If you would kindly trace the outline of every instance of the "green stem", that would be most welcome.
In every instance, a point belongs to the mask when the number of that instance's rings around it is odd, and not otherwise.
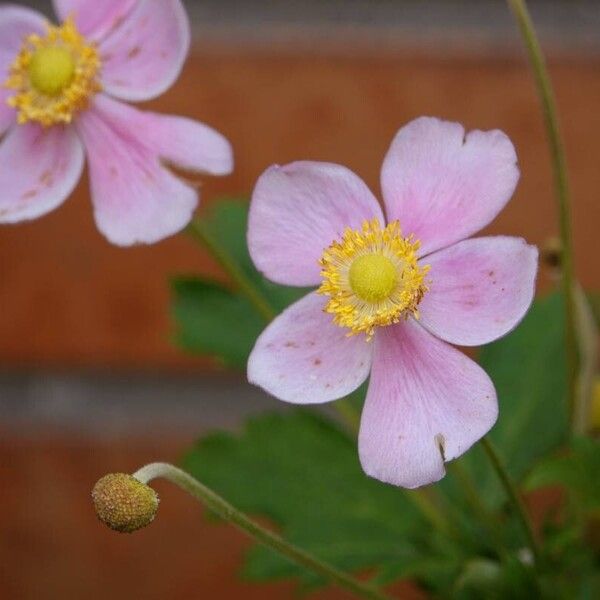
[[[276,312],[267,300],[253,284],[249,277],[248,277],[227,252],[213,237],[208,229],[200,219],[194,219],[189,225],[187,230],[192,236],[206,246],[240,290],[254,306],[259,314],[268,322],[276,316]]]
[[[575,280],[570,210],[570,196],[565,153],[560,131],[554,94],[542,50],[531,18],[525,0],[506,0],[514,14],[526,47],[540,98],[551,155],[556,191],[562,248],[562,281],[566,315],[566,358],[571,418],[574,414],[577,390],[578,351],[575,308]]]
[[[343,588],[347,589],[360,597],[375,600],[389,600],[390,597],[369,584],[360,581],[288,542],[276,534],[263,527],[238,510],[217,494],[181,469],[166,463],[152,463],[139,470],[132,476],[147,485],[152,479],[163,478],[176,485],[203,503],[206,507],[224,520],[234,525],[255,540],[271,548],[297,564],[310,570]]]
[[[533,554],[536,568],[538,568],[541,560],[541,552],[528,514],[522,499],[510,477],[502,460],[492,443],[487,437],[482,437],[481,443],[510,501],[521,524]]]
[[[344,423],[353,434],[357,435],[360,427],[360,415],[350,400],[350,395],[335,402],[334,406]]]

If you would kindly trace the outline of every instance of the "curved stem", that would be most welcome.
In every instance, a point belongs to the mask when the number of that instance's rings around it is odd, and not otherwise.
[[[138,470],[133,476],[144,484],[148,484],[152,479],[163,478],[173,483],[200,501],[209,509],[226,521],[236,526],[257,541],[266,545],[296,563],[312,571],[343,588],[347,589],[360,597],[375,600],[389,600],[389,596],[370,585],[356,579],[288,542],[276,534],[266,529],[235,508],[224,499],[184,471],[167,463],[152,463]]]
[[[198,219],[194,219],[188,226],[188,232],[206,246],[223,268],[230,276],[239,289],[253,305],[261,316],[268,322],[276,316],[276,312],[265,297],[259,291],[249,278],[238,265],[220,245],[214,239],[202,221]]]
[[[492,443],[487,437],[482,437],[481,443],[505,490],[509,499],[522,526],[533,554],[536,568],[539,566],[541,555],[540,549],[528,514],[524,504],[514,484],[511,479],[501,458]]]
[[[526,46],[541,103],[551,155],[557,197],[562,249],[562,281],[566,315],[566,356],[571,418],[574,414],[577,390],[578,351],[575,308],[575,281],[570,210],[570,196],[565,153],[560,131],[555,100],[550,79],[541,47],[530,15],[525,0],[507,0],[516,20]]]

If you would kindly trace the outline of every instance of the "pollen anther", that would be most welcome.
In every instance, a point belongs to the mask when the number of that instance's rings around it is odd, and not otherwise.
[[[101,65],[99,54],[94,44],[87,41],[78,31],[72,19],[67,19],[61,27],[48,25],[46,36],[32,34],[26,37],[19,53],[9,69],[9,75],[4,86],[16,92],[6,100],[8,104],[17,110],[17,121],[21,124],[31,121],[35,121],[46,127],[53,125],[70,123],[75,113],[86,107],[90,97],[101,89],[97,76]]]
[[[418,305],[428,288],[425,278],[430,267],[418,263],[419,242],[410,236],[403,238],[398,221],[392,222],[382,229],[377,218],[363,223],[361,230],[346,229],[340,241],[335,241],[325,250],[321,259],[323,281],[317,293],[330,297],[324,311],[333,315],[335,323],[350,330],[349,335],[364,332],[370,340],[376,327],[387,326],[411,315],[418,317]]]

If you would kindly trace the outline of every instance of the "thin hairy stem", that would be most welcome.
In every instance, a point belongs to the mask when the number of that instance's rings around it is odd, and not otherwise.
[[[575,278],[571,221],[570,196],[565,152],[559,126],[556,104],[551,82],[541,47],[529,12],[525,0],[507,0],[516,20],[528,53],[540,100],[550,149],[556,192],[562,250],[562,283],[565,300],[566,322],[566,362],[569,391],[570,413],[573,420],[577,395],[578,350],[576,321],[575,288]]]
[[[285,556],[293,562],[304,567],[325,578],[329,581],[353,593],[359,597],[374,600],[390,600],[389,596],[372,586],[353,577],[290,543],[278,535],[265,528],[237,509],[220,496],[184,471],[172,465],[165,463],[152,463],[138,470],[133,476],[146,485],[152,480],[158,478],[166,479],[179,487],[203,503],[206,507],[224,520],[240,529],[256,541],[265,545]]]

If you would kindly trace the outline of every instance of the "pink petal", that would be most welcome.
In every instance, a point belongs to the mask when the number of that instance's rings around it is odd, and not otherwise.
[[[101,95],[96,97],[90,108],[79,116],[77,126],[85,145],[89,164],[92,198],[96,222],[99,229],[112,243],[124,246],[140,243],[154,243],[183,229],[190,220],[198,200],[197,192],[165,168],[161,159],[169,159],[168,153],[161,157],[160,152],[166,149],[150,145],[156,135],[146,130],[131,126],[132,109]],[[153,119],[159,119],[159,115],[149,115]]]
[[[359,437],[359,455],[364,471],[370,476],[385,482],[408,488],[415,488],[438,481],[445,475],[444,462],[462,455],[492,427],[497,417],[497,400],[493,385],[486,373],[474,362],[459,351],[434,337],[413,320],[409,320],[398,325],[378,330],[375,337],[375,347],[369,388],[362,416]]]
[[[147,147],[159,156],[167,164],[184,170],[215,175],[227,175],[233,171],[233,153],[231,145],[223,135],[203,123],[187,118],[160,114],[155,112],[143,111],[100,94],[96,99],[96,107],[103,112],[110,114],[112,118],[126,125],[130,130],[143,133],[138,136]]]
[[[38,217],[58,207],[72,191],[80,177],[83,166],[83,149],[75,131],[69,127],[65,128],[60,126],[44,129],[35,124],[13,126],[0,144],[0,223],[13,223]]]
[[[529,245],[521,238],[498,236],[465,240],[426,257],[423,261],[432,267],[429,273],[430,287],[419,306],[422,324],[435,335],[453,344],[468,346],[488,343],[508,333],[519,323],[526,313],[534,297],[538,254],[536,247]]]
[[[367,378],[370,368],[373,345],[365,341],[365,336],[346,337],[347,331],[333,324],[331,316],[322,311],[327,299],[312,292],[289,307],[274,320],[259,337],[248,361],[248,378],[250,382],[261,387],[274,396],[284,401],[299,404],[322,403],[344,397],[359,387]]]
[[[171,86],[179,75],[189,50],[190,42],[190,27],[186,12],[179,0],[140,0],[125,22],[109,35],[100,46],[101,57],[103,61],[102,74],[102,85],[107,93],[124,100],[133,101],[143,101],[159,96]]]
[[[382,188],[388,220],[399,220],[404,234],[414,234],[421,242],[421,255],[440,249],[470,236],[491,222],[503,208],[514,192],[519,176],[516,153],[510,139],[500,131],[472,131],[466,135],[462,125],[428,117],[421,117],[411,122],[400,130],[393,141],[384,162],[381,176]]]
[[[7,100],[12,94],[11,90],[0,87],[0,138],[16,120],[16,113],[14,109],[7,104]]]
[[[39,13],[35,11],[21,6],[13,5],[4,5],[0,7],[0,78],[3,82],[7,75],[9,66],[13,63],[25,37],[30,34],[35,33],[43,34],[46,30],[46,26],[47,20]]]
[[[249,214],[248,245],[254,263],[265,276],[278,283],[301,286],[318,284],[321,278],[319,260],[324,250],[348,228],[360,228],[364,220],[377,217],[383,225],[382,211],[374,197],[364,182],[350,170],[335,164],[305,161],[291,163],[284,166],[273,165],[261,175],[254,190]]]
[[[61,21],[65,20],[69,17],[73,17],[80,32],[90,39],[98,40],[109,33],[121,23],[139,0],[53,0],[55,11]]]

